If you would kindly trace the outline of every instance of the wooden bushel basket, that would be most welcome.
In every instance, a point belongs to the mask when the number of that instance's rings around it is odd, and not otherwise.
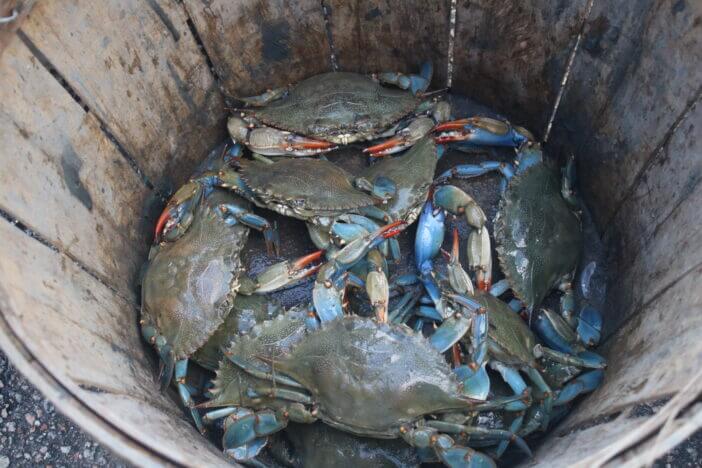
[[[576,154],[583,193],[611,255],[605,340],[602,350],[610,362],[604,385],[585,399],[537,450],[532,464],[547,466],[621,464],[641,465],[664,453],[702,425],[702,406],[696,402],[702,387],[702,153],[700,96],[702,79],[702,2],[676,0],[542,2],[370,0],[199,0],[1,1],[0,16],[18,15],[0,27],[0,345],[13,363],[65,414],[119,455],[138,465],[225,465],[225,458],[186,421],[178,407],[155,387],[153,365],[137,331],[137,277],[148,250],[152,227],[166,194],[184,181],[198,160],[225,137],[226,97],[248,95],[337,67],[348,71],[413,70],[430,57],[437,71],[434,88],[449,86],[528,125],[552,146]],[[653,415],[637,416],[639,403],[671,398]]]

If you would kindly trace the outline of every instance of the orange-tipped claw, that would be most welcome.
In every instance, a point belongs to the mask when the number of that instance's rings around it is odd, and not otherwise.
[[[289,142],[291,148],[298,150],[322,150],[333,149],[336,145],[326,141],[296,136]]]
[[[167,205],[159,217],[156,224],[154,235],[154,242],[157,244],[163,231],[163,230],[168,222],[171,218],[170,210],[170,206]]]
[[[397,235],[404,230],[399,228],[407,224],[404,220],[399,220],[385,226],[381,230],[381,236],[386,239]]]
[[[322,258],[324,254],[325,250],[319,250],[317,251],[302,257],[293,262],[293,267],[297,270],[302,269],[308,265]],[[316,265],[310,269],[311,273],[316,272],[322,265]]]
[[[401,138],[396,137],[387,140],[382,143],[368,147],[362,150],[365,153],[370,153],[370,155],[374,157],[378,157],[383,156],[385,151],[399,145],[403,144],[404,140]]]
[[[439,131],[449,131],[462,130],[464,126],[473,122],[473,120],[469,118],[460,119],[451,121],[444,122],[436,125],[433,129],[434,132]]]
[[[453,237],[452,250],[451,254],[453,258],[457,260],[459,258],[460,252],[459,254],[460,240],[458,230],[458,229],[454,227],[453,232]]]
[[[489,291],[489,290],[491,286],[491,281],[485,273],[481,271],[478,271],[476,277],[477,275],[477,285],[479,289],[485,291]]]

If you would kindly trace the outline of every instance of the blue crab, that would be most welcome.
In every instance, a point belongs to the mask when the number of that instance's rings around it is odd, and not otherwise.
[[[524,373],[537,388],[541,410],[534,417],[538,416],[541,427],[546,428],[552,407],[567,404],[579,395],[593,390],[601,381],[606,364],[604,359],[595,353],[578,348],[554,349],[538,343],[536,337],[519,315],[497,296],[504,292],[504,286],[498,283],[493,286],[489,292],[473,286],[470,278],[459,262],[459,232],[454,228],[452,248],[448,255],[447,277],[453,301],[474,307],[477,303],[486,322],[472,334],[464,336],[461,340],[462,349],[470,350],[471,361],[466,365],[462,364],[460,350],[454,350],[455,371],[463,381],[464,391],[473,398],[485,399],[488,395],[491,385],[486,369],[486,365],[498,372],[517,396],[522,395],[523,401],[509,402],[504,409],[508,411],[525,411],[531,403],[530,391],[520,372]],[[522,414],[513,421],[511,431],[519,430],[523,420]],[[558,387],[554,392],[546,380],[557,382]],[[507,444],[501,444],[497,453],[501,454]],[[432,318],[439,321],[443,318],[437,312]],[[569,382],[584,369],[589,371]],[[556,376],[556,372],[566,372],[565,376]],[[424,310],[423,317],[431,316]],[[561,319],[559,315],[553,314],[557,319]]]
[[[431,64],[425,64],[419,75],[405,75],[397,73],[383,73],[369,77],[361,74],[345,72],[333,72],[313,76],[293,86],[268,91],[262,95],[241,99],[250,107],[241,110],[241,114],[230,118],[228,122],[228,129],[235,142],[240,142],[256,153],[271,156],[285,155],[308,156],[330,151],[337,146],[397,134],[396,150],[407,147],[430,131],[433,125],[431,117],[421,114],[430,114],[435,104],[431,101],[424,101],[421,96],[430,84],[433,69]]]
[[[597,342],[601,325],[600,313],[590,308],[580,317],[575,316],[575,304],[571,281],[579,260],[582,239],[581,226],[578,214],[579,202],[574,193],[574,160],[570,158],[560,181],[557,172],[546,163],[540,145],[526,129],[512,125],[508,122],[482,117],[473,117],[439,124],[435,129],[437,141],[464,147],[487,145],[514,147],[518,151],[515,165],[490,161],[475,165],[459,165],[440,175],[436,182],[444,182],[453,177],[464,178],[476,177],[491,171],[499,171],[504,177],[501,202],[495,220],[495,236],[499,261],[510,287],[515,295],[531,313],[554,288],[562,291],[561,314],[571,328],[583,333],[583,340],[591,345]]]
[[[155,347],[161,361],[160,384],[164,389],[174,377],[183,403],[188,408],[193,407],[190,392],[185,382],[189,357],[205,345],[237,308],[237,293],[263,294],[289,286],[314,273],[318,267],[309,266],[322,256],[322,252],[316,252],[295,261],[278,263],[251,280],[242,275],[243,267],[240,256],[249,234],[249,226],[268,226],[267,221],[251,213],[249,202],[230,192],[217,189],[202,197],[188,216],[187,229],[175,224],[168,224],[160,242],[151,248],[142,279],[142,304],[140,324],[143,338]],[[237,217],[225,217],[220,209],[224,204],[243,216]],[[213,161],[209,159],[204,164],[217,166],[223,164],[223,160]],[[197,412],[191,410],[198,428],[202,429]]]

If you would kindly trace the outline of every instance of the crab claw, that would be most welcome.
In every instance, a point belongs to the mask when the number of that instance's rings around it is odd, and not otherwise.
[[[525,129],[512,126],[509,122],[485,117],[471,117],[442,123],[435,126],[433,132],[438,133],[434,139],[437,144],[455,143],[455,142],[479,145],[502,146],[518,147],[527,141],[533,141],[534,137]]]
[[[400,151],[405,148],[401,147],[405,143],[405,139],[400,137],[394,137],[383,142],[363,149],[364,154],[369,152],[372,157],[378,157],[387,155],[395,153]]]
[[[299,281],[312,275],[318,271],[322,264],[310,265],[323,257],[324,251],[319,250],[308,255],[301,257],[294,261],[288,260],[274,264],[256,276],[255,281],[257,286],[254,292],[256,294],[264,294],[293,286]]]
[[[375,248],[385,240],[399,234],[407,223],[401,220],[389,224],[378,229],[373,232],[359,236],[352,240],[342,249],[335,253],[325,267],[326,279],[338,278],[343,273],[351,268],[371,250]]]
[[[194,210],[198,203],[201,199],[204,192],[202,185],[196,182],[192,181],[182,186],[170,199],[157,221],[154,234],[154,243],[157,244],[164,238],[170,241],[174,241],[184,233],[192,221]]]
[[[396,136],[376,145],[364,149],[363,152],[368,153],[373,157],[380,157],[396,153],[404,150],[410,147],[425,136],[431,132],[435,121],[431,118],[424,115],[413,120],[404,128],[397,132]]]
[[[327,151],[334,149],[336,145],[330,142],[305,137],[292,134],[286,138],[286,142],[289,144],[289,148],[294,151],[299,150],[307,150],[320,152]]]

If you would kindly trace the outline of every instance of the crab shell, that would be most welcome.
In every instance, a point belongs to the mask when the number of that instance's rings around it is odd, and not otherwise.
[[[159,332],[173,348],[176,360],[188,357],[204,344],[223,322],[231,310],[233,301],[239,288],[239,275],[242,267],[240,255],[248,237],[249,229],[241,224],[230,226],[224,223],[217,209],[220,203],[234,203],[248,209],[249,203],[234,194],[221,190],[216,190],[197,206],[191,226],[183,236],[176,241],[155,246],[150,253],[150,259],[142,282],[142,319],[148,324],[154,324]]]
[[[501,362],[507,365],[521,366],[526,365],[537,369],[537,364],[532,350],[537,343],[536,337],[521,317],[510,308],[506,303],[490,294],[477,289],[472,299],[476,300],[487,310],[489,323],[488,334],[488,348],[491,356]]]
[[[582,238],[580,220],[561,196],[560,181],[556,173],[544,164],[535,164],[512,178],[501,200],[495,220],[495,236],[499,261],[515,295],[531,310],[542,301],[550,291],[556,287],[561,279],[572,274],[579,260]]]
[[[426,136],[401,156],[393,157],[387,157],[369,167],[359,175],[373,181],[377,176],[385,176],[395,183],[397,190],[396,194],[390,202],[384,208],[393,219],[401,219],[410,224],[417,218],[426,199],[432,184],[438,160],[437,147],[432,138]]]
[[[246,334],[257,324],[275,317],[284,311],[279,301],[263,295],[247,295],[238,294],[235,298],[229,313],[224,321],[201,348],[193,354],[192,359],[206,369],[215,371],[223,356],[222,349],[227,347],[236,336]]]
[[[376,138],[382,132],[413,111],[421,101],[409,91],[384,86],[364,75],[345,72],[333,72],[314,76],[303,81],[292,87],[286,96],[272,102],[263,108],[247,110],[247,114],[254,117],[265,125],[307,136],[317,138],[339,144],[344,144]]]
[[[398,438],[402,425],[414,422],[428,414],[470,409],[471,400],[460,395],[460,385],[442,355],[421,336],[405,326],[381,324],[371,319],[354,316],[346,316],[323,324],[319,330],[307,331],[303,318],[284,315],[254,328],[250,334],[235,341],[225,354],[234,355],[257,366],[271,364],[267,371],[287,375],[302,384],[310,393],[320,419],[331,426],[357,435],[384,438]],[[225,359],[218,370],[213,391],[214,399],[206,406],[252,405],[280,408],[281,401],[260,400],[252,401],[246,397],[248,388],[257,385],[250,376],[240,377],[243,373]]]
[[[255,194],[253,202],[284,215],[306,220],[313,220],[314,217],[331,216],[374,205],[378,202],[369,195],[353,187],[353,176],[338,166],[326,160],[314,159],[283,158],[272,164],[268,164],[253,160],[241,160],[239,173],[246,186]]]

